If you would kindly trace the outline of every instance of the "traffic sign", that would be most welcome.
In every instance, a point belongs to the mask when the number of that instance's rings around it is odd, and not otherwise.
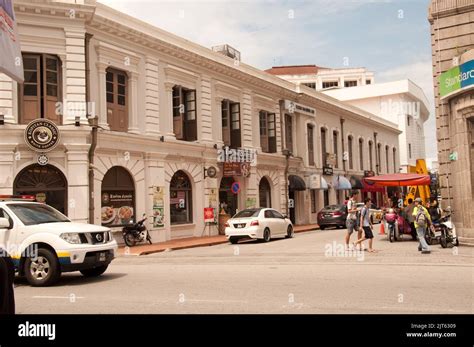
[[[236,182],[233,182],[231,188],[232,193],[237,194],[240,192],[240,183]]]

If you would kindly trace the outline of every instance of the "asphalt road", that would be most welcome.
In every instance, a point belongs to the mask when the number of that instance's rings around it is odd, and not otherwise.
[[[234,245],[227,244],[168,252],[145,256],[124,256],[116,259],[102,277],[87,280],[78,273],[65,274],[56,286],[44,288],[31,288],[24,279],[17,279],[15,288],[17,313],[46,313],[382,313],[474,313],[474,247],[442,249],[440,245],[434,245],[431,255],[422,255],[417,250],[417,244],[406,237],[406,241],[389,243],[384,236],[377,236],[373,244],[378,253],[358,252],[344,253],[341,249],[345,230],[320,230],[296,234],[295,239],[278,239],[267,243],[251,241]]]

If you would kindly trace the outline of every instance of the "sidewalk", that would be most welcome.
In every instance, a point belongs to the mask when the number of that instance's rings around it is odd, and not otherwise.
[[[162,252],[165,251],[207,246],[211,246],[226,243],[228,242],[225,235],[218,235],[214,236],[194,237],[177,239],[169,241],[152,244],[145,244],[132,247],[127,249],[125,246],[120,246],[118,252],[119,256],[128,255],[134,255],[138,256]],[[294,227],[295,233],[309,231],[319,229],[318,224],[309,224],[307,225],[299,225]]]

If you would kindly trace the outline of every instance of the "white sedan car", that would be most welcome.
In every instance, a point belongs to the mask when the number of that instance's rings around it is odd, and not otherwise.
[[[274,237],[284,237],[291,238],[294,234],[293,226],[290,220],[279,212],[270,208],[254,208],[250,209],[246,209],[239,212],[230,219],[228,221],[225,226],[225,234],[230,243],[235,244],[241,239],[262,239],[267,242]]]

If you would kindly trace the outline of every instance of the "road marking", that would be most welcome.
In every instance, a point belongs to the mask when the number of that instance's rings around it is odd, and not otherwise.
[[[75,297],[67,296],[34,296],[31,298],[40,299],[68,299],[70,300],[71,298],[78,299],[83,299],[86,297],[73,296]]]

